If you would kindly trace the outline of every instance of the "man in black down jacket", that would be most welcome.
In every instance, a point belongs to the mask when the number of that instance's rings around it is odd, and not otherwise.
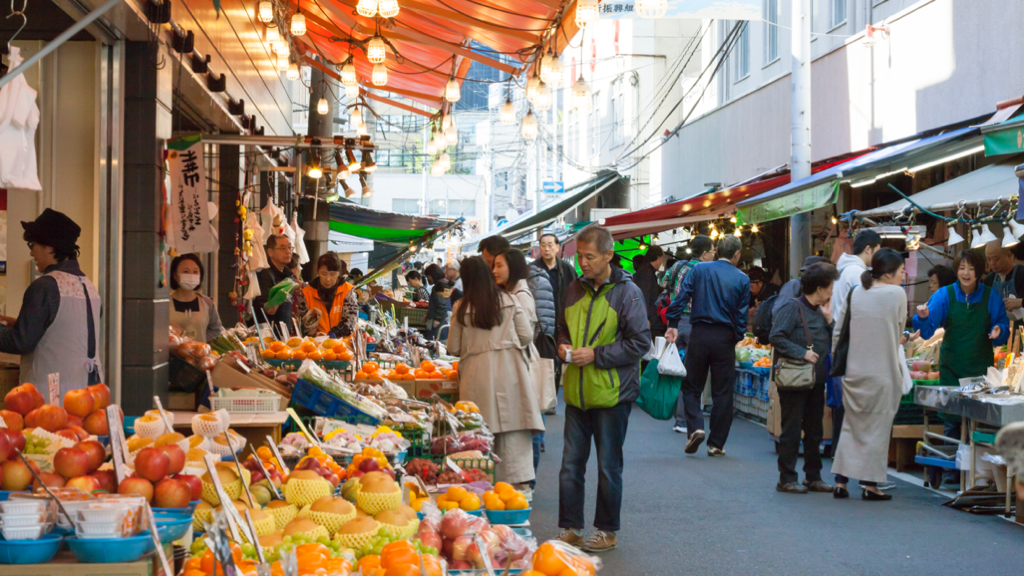
[[[665,262],[666,258],[665,252],[661,247],[651,245],[644,257],[643,262],[636,268],[633,278],[634,282],[640,289],[644,296],[648,318],[653,338],[659,336],[664,336],[666,328],[659,315],[655,304],[662,291],[662,287],[658,284],[657,273]]]
[[[547,273],[553,292],[555,305],[556,319],[563,311],[565,295],[569,286],[577,277],[574,267],[567,261],[559,257],[561,250],[559,239],[555,234],[543,234],[540,240],[540,248],[541,258],[536,259],[532,265]],[[556,388],[561,386],[561,380],[562,366],[561,362],[555,361],[555,374]]]

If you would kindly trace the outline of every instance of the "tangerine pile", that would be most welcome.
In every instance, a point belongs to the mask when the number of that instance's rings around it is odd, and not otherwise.
[[[381,375],[379,366],[375,361],[370,361],[365,363],[359,371],[355,374],[354,378],[357,380],[361,380],[382,381],[383,379],[382,375]]]
[[[581,554],[570,554],[558,548],[550,542],[545,542],[538,547],[531,561],[531,569],[521,572],[520,576],[594,576],[596,572],[594,565],[587,557]]]
[[[352,361],[353,355],[348,345],[343,341],[328,339],[319,344],[308,337],[304,339],[292,336],[287,342],[276,341],[268,338],[264,349],[260,355],[265,359],[288,360],[302,361],[307,359],[315,361]]]
[[[415,548],[408,540],[401,540],[387,544],[382,550],[380,555],[365,555],[358,561],[357,565],[363,576],[443,576],[438,556],[423,554],[422,559],[425,572],[420,572],[420,557],[417,553]]]
[[[456,509],[461,509],[465,511],[476,511],[480,509],[481,501],[479,497],[462,486],[451,486],[446,493],[438,497],[436,503],[439,509],[444,511]]]
[[[483,496],[483,502],[486,509],[491,511],[520,510],[525,510],[530,507],[523,493],[515,490],[510,484],[503,482],[499,482],[494,486],[494,490],[485,492]]]

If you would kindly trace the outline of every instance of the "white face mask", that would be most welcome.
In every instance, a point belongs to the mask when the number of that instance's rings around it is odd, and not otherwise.
[[[178,283],[183,288],[189,290],[193,290],[199,286],[201,279],[199,274],[180,274]]]

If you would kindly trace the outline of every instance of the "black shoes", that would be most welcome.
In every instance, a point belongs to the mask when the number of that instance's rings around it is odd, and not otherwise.
[[[803,485],[807,487],[811,492],[824,493],[833,493],[834,487],[820,480],[808,482],[807,480],[804,480]]]
[[[888,501],[893,499],[892,494],[879,494],[862,488],[862,500],[869,501]]]
[[[779,482],[776,487],[776,491],[791,494],[807,494],[809,491],[808,487],[799,484],[795,482],[792,482],[784,484]]]
[[[833,497],[836,499],[846,499],[850,496],[849,492],[846,488],[836,487],[833,492]]]
[[[703,441],[705,437],[705,432],[702,430],[696,430],[690,434],[688,441],[685,448],[685,453],[690,454],[695,454],[699,446]]]

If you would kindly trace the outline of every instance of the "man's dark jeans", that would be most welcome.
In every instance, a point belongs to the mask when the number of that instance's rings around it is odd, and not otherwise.
[[[684,359],[687,375],[681,382],[688,435],[704,428],[701,399],[709,371],[711,375],[712,408],[710,422],[710,433],[707,438],[708,447],[724,448],[733,422],[733,399],[735,379],[735,332],[732,326],[718,324],[696,323],[693,327]]]
[[[583,410],[567,405],[565,417],[563,459],[560,473],[559,500],[559,527],[583,530],[584,524],[585,473],[590,454],[592,437],[597,449],[599,476],[594,526],[599,530],[614,532],[619,530],[622,493],[623,449],[632,403],[624,402],[612,408]]]

